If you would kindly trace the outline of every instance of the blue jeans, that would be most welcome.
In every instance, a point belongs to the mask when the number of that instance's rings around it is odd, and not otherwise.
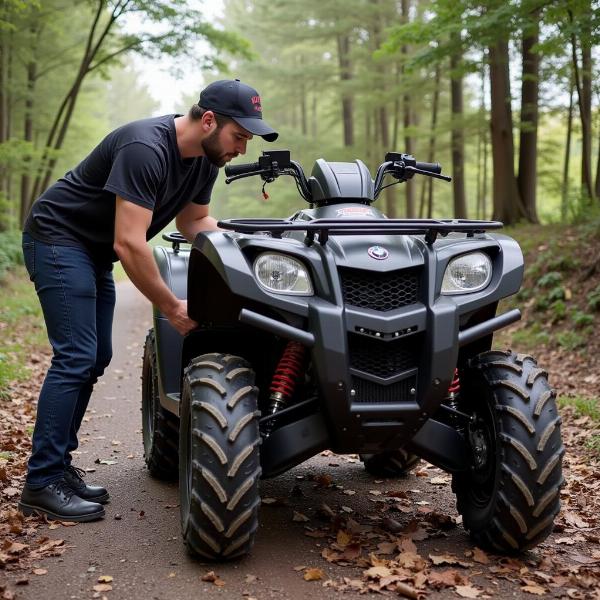
[[[77,434],[87,407],[94,385],[110,362],[112,355],[111,333],[115,301],[115,292],[111,262],[96,262],[83,247],[53,245],[35,240],[25,231],[23,237],[23,251],[25,264],[41,303],[49,340],[53,350],[53,356],[40,393],[26,481],[30,488],[41,488],[61,478],[66,467],[71,464],[71,454],[78,446]]]

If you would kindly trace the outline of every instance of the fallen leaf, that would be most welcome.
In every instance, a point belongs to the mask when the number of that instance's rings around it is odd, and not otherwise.
[[[113,590],[112,585],[111,585],[107,583],[100,583],[102,584],[97,584],[93,586],[93,590],[97,592],[104,592]]]
[[[459,585],[454,587],[459,596],[466,598],[478,598],[482,590],[475,588],[470,585]]]
[[[545,588],[542,587],[537,585],[527,585],[521,587],[521,590],[531,594],[538,595],[546,595],[547,592]]]
[[[300,512],[294,511],[292,520],[295,522],[308,522],[309,518]]]
[[[489,564],[489,558],[485,552],[477,547],[475,547],[472,558],[476,562],[482,564]]]
[[[392,571],[388,567],[382,566],[374,566],[364,571],[364,575],[370,578],[377,578],[386,577],[392,574]]]
[[[113,577],[109,575],[103,575],[99,576],[97,581],[100,583],[109,583],[113,581]]]
[[[303,577],[305,581],[317,581],[322,579],[326,576],[323,570],[318,568],[308,568],[304,573]]]
[[[441,477],[435,477],[431,479],[430,478],[429,483],[433,485],[448,485],[450,481],[449,478]]]
[[[343,547],[348,545],[352,539],[352,535],[348,534],[345,530],[340,529],[337,534],[337,536],[336,540],[338,545]]]
[[[471,563],[464,561],[453,555],[448,554],[442,555],[434,555],[430,554],[429,557],[433,564],[437,566],[445,564],[452,565],[459,565],[467,568],[471,566]]]

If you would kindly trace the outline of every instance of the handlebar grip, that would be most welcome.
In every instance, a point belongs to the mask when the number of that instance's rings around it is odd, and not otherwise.
[[[254,163],[250,163],[234,165],[229,165],[225,167],[225,175],[228,177],[240,175],[260,170],[260,165],[258,161]]]
[[[441,173],[442,169],[441,165],[438,163],[416,162],[415,167],[420,170],[427,171],[437,174]]]

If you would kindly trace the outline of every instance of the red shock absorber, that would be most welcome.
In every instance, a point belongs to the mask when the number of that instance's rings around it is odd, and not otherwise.
[[[452,397],[456,396],[460,390],[460,381],[457,368],[455,368],[454,373],[453,379],[448,389],[449,396]]]
[[[275,371],[270,388],[270,400],[269,413],[274,414],[286,405],[293,394],[298,381],[303,372],[303,365],[305,354],[305,348],[301,343],[290,341],[287,345],[279,362]]]

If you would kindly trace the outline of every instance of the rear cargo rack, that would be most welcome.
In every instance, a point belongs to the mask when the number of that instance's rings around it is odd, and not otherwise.
[[[470,237],[474,235],[483,233],[489,229],[501,229],[504,223],[497,221],[456,219],[445,219],[440,220],[432,219],[316,219],[309,221],[292,221],[284,219],[231,219],[219,221],[218,224],[221,228],[243,233],[269,232],[275,237],[280,237],[286,231],[307,231],[307,244],[312,244],[317,233],[318,240],[322,245],[326,244],[330,235],[424,235],[427,243],[431,245],[436,241],[438,235],[445,236],[451,232],[460,232],[465,233]]]

